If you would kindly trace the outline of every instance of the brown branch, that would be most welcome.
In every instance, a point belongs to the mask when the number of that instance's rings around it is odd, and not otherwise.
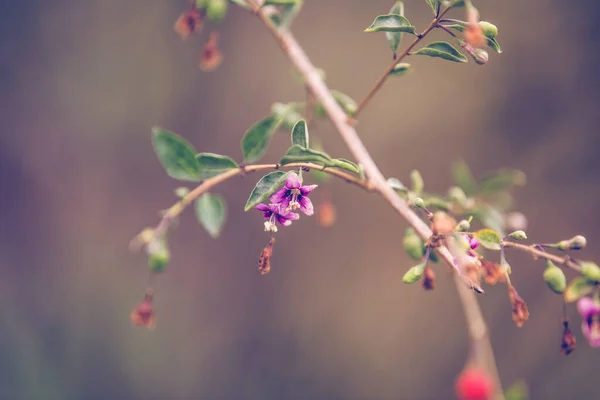
[[[556,264],[564,266],[579,272],[581,271],[581,267],[569,256],[565,256],[561,257],[541,250],[533,246],[507,241],[503,241],[503,247],[518,249],[525,252],[529,253],[535,259],[539,258],[543,258],[551,261]]]
[[[449,10],[452,7],[448,7],[441,12],[429,25],[422,33],[418,34],[411,44],[395,59],[393,61],[379,78],[365,97],[360,101],[356,111],[352,116],[356,118],[357,116],[371,99],[384,84],[397,64],[401,62],[420,41],[431,31],[438,25],[438,23]]]
[[[365,147],[353,126],[348,123],[347,116],[338,104],[319,75],[302,48],[288,30],[276,27],[261,9],[255,0],[247,0],[256,14],[275,38],[295,67],[304,78],[304,82],[324,108],[336,129],[357,161],[363,165],[366,175],[373,190],[379,193],[413,228],[423,240],[428,240],[432,233],[429,227],[406,203],[387,183],[385,178]],[[453,274],[469,329],[469,334],[473,343],[477,343],[480,351],[476,352],[480,364],[484,365],[496,384],[497,391],[496,399],[503,399],[501,384],[493,355],[493,351],[488,336],[488,329],[477,301],[475,293],[464,285],[461,276]],[[435,249],[448,265],[454,267],[453,255],[443,246]],[[387,78],[387,73],[382,81]]]

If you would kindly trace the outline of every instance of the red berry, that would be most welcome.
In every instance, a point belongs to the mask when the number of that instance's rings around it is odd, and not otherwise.
[[[473,368],[469,368],[464,370],[456,380],[455,388],[457,396],[461,400],[488,400],[492,398],[494,386],[493,382],[486,373],[478,369]]]

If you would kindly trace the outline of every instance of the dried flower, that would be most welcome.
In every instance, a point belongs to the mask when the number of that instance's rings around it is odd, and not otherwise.
[[[268,205],[264,204],[258,204],[255,208],[261,211],[263,211],[265,220],[267,219],[264,224],[265,228],[265,231],[277,232],[277,227],[275,222],[277,222],[283,226],[287,226],[291,225],[292,221],[299,219],[299,214],[282,210],[279,204],[272,204]]]
[[[270,262],[272,255],[273,250],[273,246],[275,242],[275,237],[271,237],[268,243],[265,247],[261,252],[258,263],[258,268],[261,275],[264,275],[270,272],[271,266]]]
[[[316,215],[317,219],[319,225],[323,227],[331,227],[335,223],[336,217],[336,209],[334,204],[330,200],[326,200],[317,205]]]
[[[491,399],[494,393],[494,383],[487,373],[477,368],[470,367],[464,370],[457,379],[455,385],[456,396],[461,400],[487,400]]]
[[[576,337],[570,329],[568,325],[568,321],[563,321],[564,329],[563,334],[561,342],[561,354],[568,355],[575,350],[576,346]]]
[[[512,317],[517,327],[522,327],[529,318],[529,313],[528,308],[526,303],[519,295],[514,287],[510,283],[508,286],[509,298],[512,305]]]
[[[480,259],[483,269],[484,279],[487,285],[493,286],[500,282],[500,283],[505,282],[506,276],[505,271],[501,268],[499,264],[484,259]]]
[[[479,48],[484,46],[486,42],[481,26],[479,24],[479,14],[476,8],[472,6],[467,6],[467,18],[468,24],[464,32],[464,38],[467,43],[471,46],[475,48]]]
[[[582,331],[589,343],[591,347],[597,348],[600,347],[600,304],[589,297],[583,297],[578,301],[577,308],[582,318]]]
[[[177,34],[184,40],[188,38],[192,33],[200,31],[203,25],[203,14],[199,10],[194,7],[183,13],[179,16],[174,25],[174,29]]]
[[[440,211],[433,213],[432,222],[432,229],[435,234],[439,234],[443,235],[451,233],[455,230],[456,224],[456,220],[447,214],[447,213]]]
[[[202,71],[209,72],[214,70],[222,63],[222,54],[218,46],[218,39],[219,35],[215,32],[211,32],[202,52],[200,61],[199,66]]]
[[[132,323],[137,326],[144,326],[151,330],[155,328],[156,324],[155,312],[152,307],[153,293],[153,289],[147,289],[145,297],[143,301],[131,312],[130,317]]]
[[[291,171],[288,176],[284,187],[270,196],[270,200],[272,203],[279,204],[282,210],[289,211],[293,211],[299,208],[305,214],[309,216],[314,214],[313,204],[307,196],[319,185],[314,185],[302,186],[302,182],[297,174]]]
[[[423,288],[426,290],[434,290],[435,288],[435,272],[430,267],[426,267],[424,272],[423,281]]]

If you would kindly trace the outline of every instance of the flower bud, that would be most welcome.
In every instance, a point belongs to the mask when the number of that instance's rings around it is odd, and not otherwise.
[[[416,197],[413,201],[413,205],[418,208],[423,209],[425,208],[424,200],[422,198],[418,197]]]
[[[164,271],[169,261],[170,253],[166,245],[166,240],[159,240],[155,239],[148,244],[146,249],[148,256],[148,265],[152,272],[156,273],[160,273]]]
[[[470,55],[471,55],[473,59],[478,65],[482,65],[486,64],[489,60],[489,55],[487,51],[483,49],[477,48],[475,48],[470,51],[468,51]]]
[[[469,221],[462,219],[464,220],[459,221],[455,229],[458,232],[465,232],[470,230],[470,225]]]
[[[572,250],[580,250],[586,247],[587,241],[585,237],[581,235],[577,235],[575,236],[569,240],[569,249]]]
[[[214,22],[219,22],[225,17],[227,10],[228,5],[227,0],[208,0],[206,6],[206,12],[208,19]]]
[[[584,277],[589,281],[594,282],[600,282],[600,267],[596,264],[592,262],[587,262],[587,261],[581,263],[581,272]]]
[[[459,400],[491,400],[494,393],[494,383],[487,373],[477,368],[470,367],[464,370],[457,379],[455,383],[455,388],[456,394]]]
[[[518,230],[509,234],[509,237],[516,240],[523,240],[527,239],[527,237],[526,233],[522,230]]]
[[[411,268],[407,271],[403,277],[403,282],[407,284],[411,284],[416,282],[423,276],[426,264],[425,263],[421,263]]]
[[[546,264],[547,267],[543,274],[544,280],[550,289],[554,292],[558,294],[562,294],[566,289],[566,278],[562,269],[557,266],[551,261],[547,259]]]
[[[405,250],[410,257],[415,260],[420,260],[424,255],[423,247],[423,243],[422,239],[418,236],[412,228],[407,228],[405,235],[403,239],[403,245]]]
[[[493,24],[489,22],[485,21],[480,21],[478,24],[482,31],[483,35],[491,39],[494,39],[498,34],[498,28]]]

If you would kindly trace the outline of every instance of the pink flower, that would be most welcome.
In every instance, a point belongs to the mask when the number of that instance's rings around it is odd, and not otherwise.
[[[582,297],[579,301],[577,305],[578,310],[583,319],[582,324],[582,331],[589,343],[591,347],[597,348],[600,347],[600,305],[589,297]]]
[[[307,196],[319,185],[311,185],[303,186],[297,173],[291,172],[288,176],[284,187],[270,196],[270,202],[280,205],[282,211],[293,211],[299,208],[305,214],[309,216],[314,214],[313,204]]]

